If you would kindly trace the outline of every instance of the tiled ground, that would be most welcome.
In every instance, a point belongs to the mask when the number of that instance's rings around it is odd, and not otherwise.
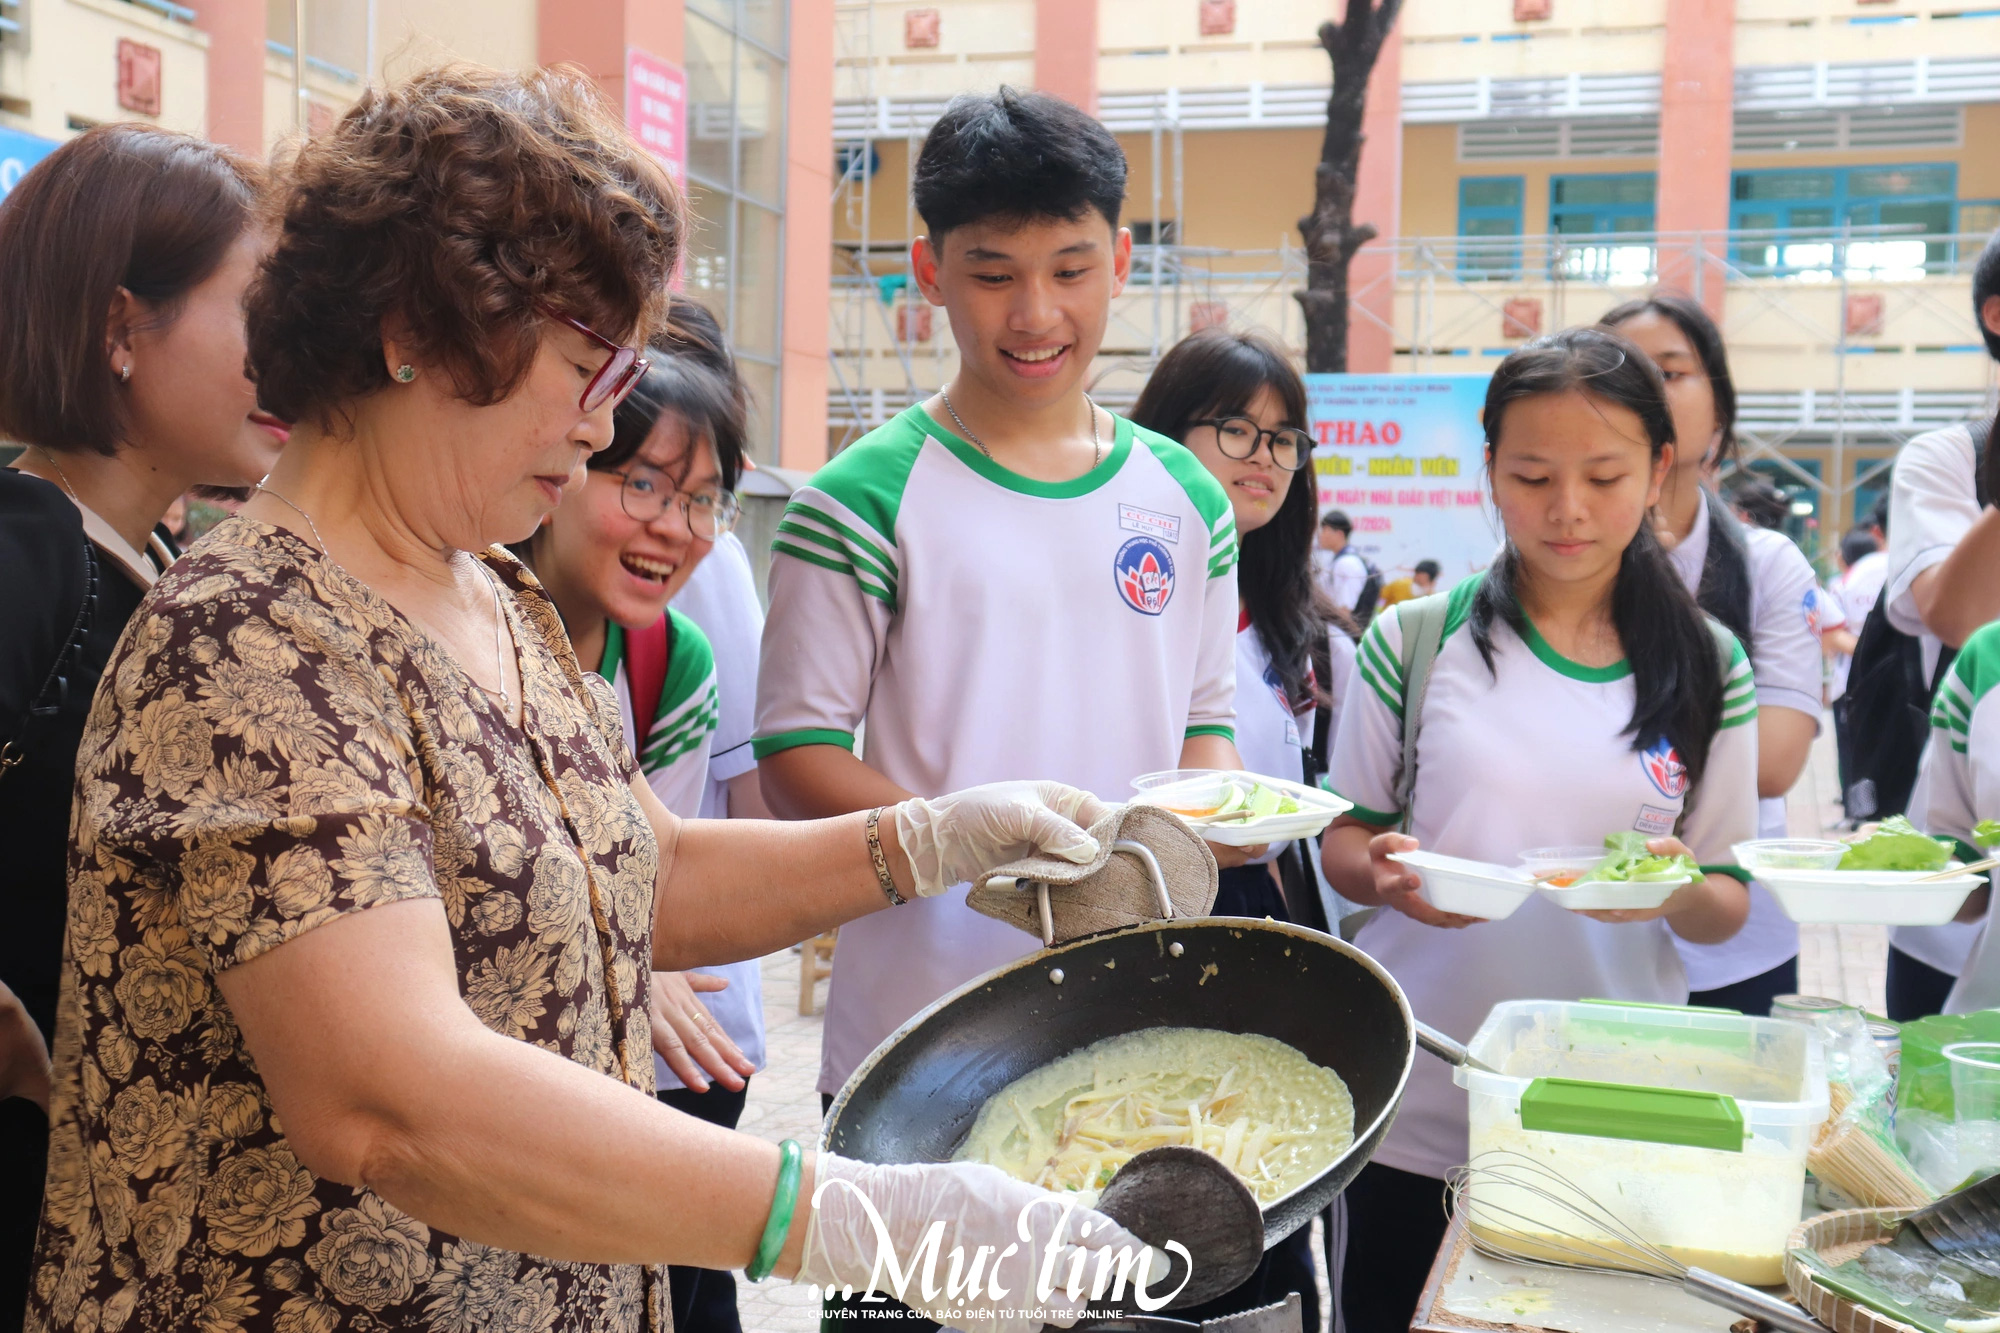
[[[798,1015],[799,955],[789,950],[763,960],[765,1011],[768,1030],[769,1067],[753,1080],[741,1128],[773,1141],[789,1137],[812,1143],[820,1117],[816,1087],[822,1018]],[[1882,1007],[1886,931],[1877,927],[1803,927],[1800,972],[1801,992],[1846,999],[1879,1013]],[[817,1309],[804,1288],[769,1280],[755,1287],[738,1279],[739,1301],[745,1333],[810,1333],[818,1327]],[[1790,831],[1797,836],[1812,836],[1839,819],[1830,723],[1790,801]],[[826,982],[817,986],[818,1006],[823,1010]],[[1322,1310],[1327,1305],[1322,1271]]]

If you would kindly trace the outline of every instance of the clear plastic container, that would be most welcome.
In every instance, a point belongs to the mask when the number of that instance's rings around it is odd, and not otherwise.
[[[1801,870],[1834,870],[1849,848],[1847,844],[1830,840],[1806,839],[1758,839],[1735,844],[1731,849],[1739,865],[1752,872],[1766,868]]]
[[[1533,848],[1523,852],[1520,859],[1521,866],[1539,881],[1563,888],[1581,879],[1591,869],[1604,859],[1608,853],[1602,844],[1594,845],[1570,845]]]
[[[1781,1282],[1786,1239],[1800,1217],[1809,1140],[1828,1114],[1828,1089],[1820,1034],[1808,1025],[1683,1007],[1517,1000],[1496,1006],[1469,1045],[1472,1057],[1498,1073],[1463,1066],[1453,1076],[1468,1092],[1471,1163],[1490,1153],[1517,1153],[1564,1177],[1644,1239],[1688,1264],[1760,1286]],[[1593,1231],[1587,1221],[1527,1191],[1474,1181],[1468,1193],[1468,1224],[1515,1250]]]

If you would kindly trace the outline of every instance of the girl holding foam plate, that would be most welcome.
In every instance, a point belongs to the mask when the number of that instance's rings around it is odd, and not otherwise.
[[[1932,835],[1965,844],[1963,852],[2000,845],[2000,822],[1980,818],[1980,812],[2000,813],[2000,687],[2000,622],[1993,622],[1971,634],[1942,681],[1933,706],[1929,744],[1909,810],[1910,821]],[[1944,1013],[1955,1014],[2000,1006],[2000,940],[1996,940],[1990,908],[1991,887],[1972,893],[1958,919],[1985,922],[1965,966],[1946,1000]]]
[[[1382,614],[1363,637],[1355,689],[1334,748],[1329,786],[1356,806],[1325,834],[1323,863],[1330,881],[1348,899],[1383,906],[1355,941],[1394,973],[1419,1017],[1465,1041],[1497,1002],[1530,997],[1684,1003],[1688,987],[1673,936],[1709,943],[1731,937],[1748,913],[1745,886],[1723,873],[1690,880],[1653,908],[1574,913],[1529,890],[1506,919],[1482,923],[1427,903],[1421,876],[1393,858],[1418,849],[1498,864],[1495,877],[1525,877],[1514,866],[1530,848],[1599,843],[1611,829],[1645,833],[1648,853],[1719,864],[1756,826],[1756,705],[1747,662],[1735,638],[1703,617],[1654,536],[1647,516],[1672,461],[1673,424],[1657,368],[1615,333],[1575,328],[1515,351],[1494,373],[1483,410],[1489,480],[1508,542],[1492,568],[1448,593],[1440,642],[1420,693],[1404,689],[1420,672],[1403,644],[1406,628],[1422,629],[1439,602],[1405,602]],[[1346,1194],[1343,1308],[1349,1328],[1406,1324],[1444,1229],[1443,1174],[1467,1155],[1466,1099],[1440,1061],[1413,1067],[1401,1110],[1383,1145]],[[1405,716],[1419,729],[1413,774],[1405,774]]]

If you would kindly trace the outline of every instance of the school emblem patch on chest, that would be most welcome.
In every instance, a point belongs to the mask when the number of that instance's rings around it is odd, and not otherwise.
[[[1666,737],[1662,737],[1640,753],[1640,762],[1650,782],[1667,799],[1678,799],[1684,795],[1688,786],[1688,770]]]
[[[1135,536],[1124,542],[1114,556],[1113,571],[1115,585],[1122,600],[1132,609],[1151,616],[1162,614],[1174,591],[1175,571],[1173,559],[1166,546],[1151,536]]]

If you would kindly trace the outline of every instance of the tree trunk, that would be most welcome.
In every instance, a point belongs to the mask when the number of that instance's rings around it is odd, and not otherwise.
[[[1323,22],[1316,35],[1330,58],[1334,75],[1320,160],[1315,171],[1315,199],[1312,212],[1298,222],[1307,258],[1307,289],[1295,294],[1302,308],[1306,330],[1306,361],[1308,372],[1345,372],[1348,363],[1349,269],[1354,252],[1378,234],[1373,224],[1355,222],[1353,215],[1367,86],[1381,46],[1397,17],[1401,0],[1346,0],[1344,22]]]

